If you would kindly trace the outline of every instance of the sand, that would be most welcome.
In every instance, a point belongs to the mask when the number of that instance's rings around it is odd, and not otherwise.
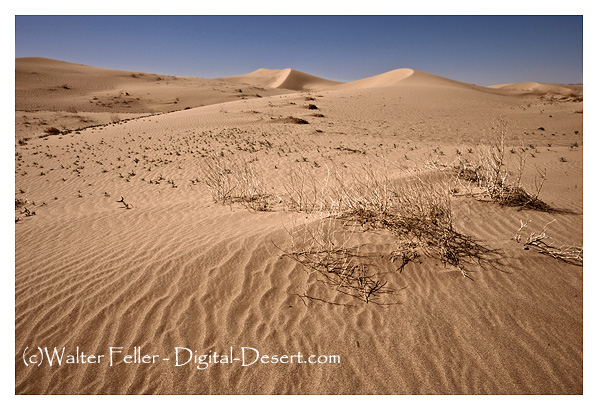
[[[401,69],[343,85],[290,69],[258,71],[233,78],[199,79],[101,69],[45,59],[16,59],[15,198],[24,202],[15,208],[15,362],[16,394],[582,394],[582,265],[568,264],[513,240],[522,221],[538,232],[545,226],[556,245],[583,246],[583,168],[582,87],[529,84],[488,88],[462,83],[410,69]],[[523,184],[532,190],[539,170],[546,170],[546,179],[539,198],[564,213],[524,210],[459,194],[450,199],[455,228],[498,252],[497,264],[468,265],[468,279],[456,268],[427,255],[399,270],[387,256],[395,248],[393,236],[383,230],[357,230],[354,239],[390,273],[385,279],[396,291],[379,301],[390,305],[367,303],[339,293],[318,281],[319,277],[283,254],[292,228],[318,224],[318,217],[285,208],[285,187],[290,170],[309,170],[323,186],[328,171],[392,164],[394,177],[409,172],[439,173],[469,152],[487,148],[493,124],[501,116],[510,125],[510,146],[527,148]],[[203,182],[202,170],[210,157],[252,164],[267,189],[282,196],[269,212],[256,211],[239,204],[215,204]],[[244,346],[268,355],[337,355],[340,364],[211,364],[202,370],[192,363],[175,366],[176,346],[183,359],[188,349],[199,354],[240,355]],[[56,365],[24,363],[41,346],[76,355],[80,363]],[[103,356],[99,363],[84,363],[81,354]],[[308,124],[288,123],[289,116],[306,120]],[[51,126],[65,134],[46,135]],[[114,364],[108,363],[112,346]]]

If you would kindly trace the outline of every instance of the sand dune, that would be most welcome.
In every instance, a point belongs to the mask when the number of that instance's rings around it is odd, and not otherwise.
[[[258,91],[265,96],[282,93],[276,89],[268,90],[250,88],[240,91],[241,84],[235,82],[216,79],[162,75],[140,72],[106,69],[42,58],[16,58],[15,63],[15,77],[16,83],[15,98],[16,110],[21,111],[40,110],[98,112],[158,112],[180,110],[188,106],[195,107],[246,98],[257,98]]]
[[[408,86],[429,87],[448,87],[469,89],[484,90],[484,88],[470,84],[460,82],[428,73],[407,68],[401,68],[363,79],[350,82],[335,86],[333,89],[347,90],[352,89],[360,89],[378,87]]]
[[[342,84],[339,82],[325,79],[295,70],[289,68],[281,70],[276,70],[262,68],[248,74],[239,76],[220,78],[224,80],[248,84],[256,87],[271,88],[277,88],[300,91],[320,90],[338,84]]]
[[[566,263],[513,240],[522,220],[538,233],[545,227],[556,245],[583,246],[583,151],[582,102],[541,100],[537,95],[481,88],[405,68],[355,82],[332,87],[298,71],[262,70],[232,79],[195,79],[159,80],[131,76],[131,72],[109,71],[43,60],[18,62],[17,91],[21,104],[62,107],[70,90],[82,96],[119,91],[146,90],[176,96],[186,83],[192,90],[214,88],[228,100],[184,110],[163,110],[147,98],[140,103],[157,111],[133,113],[129,120],[107,121],[117,105],[91,111],[103,125],[55,135],[35,135],[15,145],[15,388],[16,394],[582,394],[583,266]],[[469,279],[456,266],[442,261],[433,249],[404,265],[397,233],[348,218],[327,218],[327,212],[297,212],[289,205],[292,192],[302,189],[307,199],[324,192],[342,176],[354,173],[358,178],[345,189],[368,185],[369,172],[399,183],[416,175],[455,185],[448,200],[455,230],[498,252],[497,258],[465,264]],[[332,226],[333,242],[368,257],[392,293],[380,295],[382,306],[362,301],[323,283],[323,277],[286,255],[303,229],[321,232]],[[539,198],[566,213],[502,206],[487,198],[475,198],[468,183],[452,174],[455,166],[489,152],[499,116],[509,124],[505,162],[511,173],[524,161],[522,184],[532,192],[546,174]],[[201,353],[226,353],[232,345],[238,353],[241,347],[252,347],[264,354],[340,355],[341,364],[213,364],[201,371],[193,364],[177,367],[172,364],[173,347],[187,347]],[[132,354],[134,348],[172,359],[154,364],[127,364],[121,355],[116,364],[74,364],[58,367],[24,365],[25,348],[56,347],[106,355],[112,345]],[[268,212],[236,201],[215,203],[205,182],[207,165],[214,166],[223,161],[222,178],[246,169],[245,182],[257,184],[249,203],[261,201],[263,190],[271,194]],[[15,122],[49,121],[50,112],[19,112]],[[70,89],[48,91],[65,80]],[[318,83],[327,90],[310,91]]]
[[[549,96],[555,96],[570,97],[578,99],[582,99],[582,85],[561,85],[549,84],[534,82],[523,82],[521,83],[515,83],[495,85],[488,87],[495,89],[525,93]]]
[[[20,138],[29,138],[41,135],[51,126],[61,130],[74,129],[107,123],[106,118],[112,117],[105,113],[114,113],[113,118],[122,120],[160,112],[174,111],[231,101],[257,98],[285,93],[277,88],[266,89],[248,86],[234,81],[188,77],[180,77],[139,72],[105,69],[43,58],[16,58],[15,63],[15,101],[17,120],[17,130]]]

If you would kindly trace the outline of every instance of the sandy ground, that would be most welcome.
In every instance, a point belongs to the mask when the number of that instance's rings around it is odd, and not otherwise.
[[[487,88],[460,83],[405,68],[352,83],[340,84],[291,70],[259,70],[246,76],[218,79],[180,78],[100,69],[43,59],[16,59],[15,165],[16,235],[15,276],[16,394],[582,394],[582,267],[542,254],[513,240],[522,222],[530,221],[526,230],[545,231],[558,245],[583,246],[583,167],[582,88],[525,83]],[[488,149],[493,125],[501,116],[509,126],[509,161],[526,152],[522,184],[532,191],[541,171],[547,175],[539,198],[563,213],[506,207],[468,195],[453,195],[451,205],[455,229],[496,252],[494,264],[468,264],[468,279],[457,268],[426,255],[402,268],[388,258],[396,240],[385,230],[356,230],[351,240],[377,258],[394,293],[382,296],[381,305],[351,298],[320,282],[317,275],[284,254],[294,227],[319,226],[319,215],[296,212],[285,206],[290,171],[301,170],[323,186],[332,169],[357,170],[370,164],[377,170],[388,164],[395,179],[409,172],[442,173],[469,153]],[[257,211],[238,204],[215,204],[202,180],[209,158],[250,163],[266,189],[279,197],[270,211]],[[175,365],[175,346],[186,361],[188,350],[198,354],[239,357],[246,346],[268,355],[339,356],[339,364],[219,363],[200,370],[193,360],[182,366]],[[35,364],[38,347],[66,351],[63,365]],[[103,356],[99,363],[82,363],[81,354]],[[159,356],[153,364],[133,361],[147,354]],[[288,123],[289,116],[306,120],[307,124]],[[68,354],[77,356],[79,363],[66,364]],[[47,135],[48,127],[57,127],[61,134]],[[256,352],[246,349],[250,363]]]

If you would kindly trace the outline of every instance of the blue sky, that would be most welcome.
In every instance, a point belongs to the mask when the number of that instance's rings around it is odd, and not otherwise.
[[[262,67],[280,69],[289,67],[332,80],[350,81],[405,67],[416,69],[465,82],[483,85],[528,81],[555,83],[583,83],[583,40],[582,16],[19,16],[15,18],[15,57],[45,57],[93,66],[182,76],[215,77],[244,74]]]

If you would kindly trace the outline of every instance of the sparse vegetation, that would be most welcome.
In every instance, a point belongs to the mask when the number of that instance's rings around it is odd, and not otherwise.
[[[474,157],[460,157],[459,162],[453,169],[456,177],[453,192],[458,193],[468,192],[477,197],[488,198],[502,205],[507,206],[534,209],[542,211],[558,211],[538,198],[546,178],[546,172],[538,170],[534,194],[530,194],[523,186],[522,181],[525,164],[528,154],[522,146],[518,149],[512,148],[509,152],[515,155],[517,163],[515,171],[508,166],[508,160],[506,156],[506,144],[509,134],[509,129],[506,120],[500,119],[495,123],[492,136],[489,146],[482,150]],[[458,180],[462,180],[474,185],[475,190],[471,187],[458,186]]]
[[[61,133],[61,132],[58,128],[54,127],[50,127],[45,129],[45,132],[50,135],[57,135]]]
[[[287,116],[284,120],[283,119],[284,123],[303,124],[308,124],[310,123],[306,120],[299,118],[291,116]]]
[[[327,179],[318,180],[304,169],[291,169],[286,187],[285,204],[292,210],[316,213],[319,217],[314,228],[299,227],[299,231],[289,230],[290,247],[284,250],[284,255],[300,263],[321,276],[320,281],[343,293],[366,302],[380,302],[381,295],[394,293],[382,278],[385,274],[371,261],[372,257],[362,253],[359,246],[349,247],[347,238],[342,241],[334,237],[346,238],[348,229],[353,230],[385,232],[394,238],[395,251],[387,257],[397,265],[395,270],[400,271],[409,263],[425,256],[437,258],[444,264],[455,267],[464,277],[470,277],[465,266],[470,263],[480,263],[493,251],[471,238],[456,231],[453,225],[449,191],[446,186],[429,176],[407,175],[393,180],[387,172],[377,173],[372,166],[367,166],[355,172],[329,171]]]
[[[116,201],[119,203],[121,203],[123,204],[123,208],[127,209],[131,209],[133,208],[132,204],[129,203],[125,201],[123,197],[121,196],[120,200]],[[81,195],[80,197],[82,197]]]
[[[360,246],[350,247],[349,243],[355,233],[347,230],[339,219],[330,216],[317,219],[315,223],[301,226],[288,231],[291,251],[283,252],[283,256],[290,258],[307,268],[309,272],[318,274],[317,281],[338,292],[367,303],[386,304],[380,301],[382,296],[396,291],[388,286],[385,277],[387,273],[382,273],[376,256],[361,251]],[[304,293],[303,295],[297,294],[305,303],[304,299],[315,300],[330,303],[333,302]]]
[[[216,203],[227,204],[240,203],[248,208],[258,211],[269,211],[276,202],[276,197],[269,193],[265,186],[261,177],[253,165],[249,161],[231,160],[213,155],[206,158],[200,169],[202,174],[201,180],[207,187],[212,198]]]
[[[556,220],[553,220],[546,224],[540,232],[531,231],[527,236],[524,231],[530,221],[524,223],[521,219],[520,223],[520,227],[517,231],[514,240],[519,243],[524,245],[525,250],[533,249],[543,254],[548,255],[558,260],[571,264],[583,266],[583,247],[573,246],[555,246],[555,242],[546,233],[547,227]]]
[[[15,209],[17,209],[23,207],[28,204],[28,201],[26,199],[20,198],[15,198]]]

